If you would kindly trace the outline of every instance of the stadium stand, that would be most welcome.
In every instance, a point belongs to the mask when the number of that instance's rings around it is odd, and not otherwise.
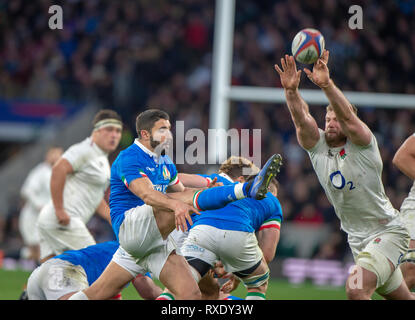
[[[207,133],[209,107],[214,15],[214,2],[205,0],[161,1],[66,1],[61,3],[64,14],[64,29],[60,31],[50,30],[47,25],[49,1],[16,1],[9,1],[0,8],[0,44],[0,96],[5,99],[25,98],[30,100],[87,102],[106,108],[113,108],[121,114],[126,124],[125,140],[120,149],[128,145],[134,135],[134,117],[147,106],[163,107],[172,115],[173,120],[184,120],[186,128],[200,128]],[[327,48],[331,51],[331,63],[335,81],[343,90],[415,94],[415,64],[411,53],[415,51],[415,35],[408,32],[415,29],[415,5],[413,1],[395,0],[354,1],[364,7],[364,29],[358,31],[347,29],[348,7],[347,1],[289,1],[246,0],[237,2],[235,22],[234,53],[232,83],[238,85],[281,87],[273,66],[284,53],[290,52],[291,40],[299,29],[312,26],[324,33]],[[344,234],[339,229],[339,223],[319,184],[306,154],[298,145],[288,111],[283,104],[232,103],[231,128],[260,128],[262,132],[261,159],[265,159],[273,152],[281,152],[286,160],[279,179],[282,187],[279,195],[283,208],[285,221],[297,225],[323,225],[331,230],[324,244],[312,249],[311,255],[323,259],[344,259],[349,255]],[[411,110],[374,109],[372,105],[359,108],[359,114],[377,136],[384,164],[383,177],[387,195],[398,209],[412,182],[392,166],[392,156],[406,137],[415,131],[415,112]],[[15,196],[7,212],[0,212],[0,250],[18,246],[19,236],[17,230],[19,199]],[[94,218],[90,225],[97,239],[107,240],[112,238],[111,230]],[[13,143],[3,143],[2,162],[20,150],[13,152]],[[195,165],[180,165],[179,170],[185,172],[199,172],[207,167]],[[311,107],[316,119],[323,119],[324,108]],[[296,251],[284,250],[284,238],[282,233],[281,255],[296,256]],[[301,83],[301,88],[316,88],[304,77]]]

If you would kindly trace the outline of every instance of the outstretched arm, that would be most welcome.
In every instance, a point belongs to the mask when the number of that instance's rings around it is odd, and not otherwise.
[[[372,135],[371,131],[363,121],[362,122],[354,111],[352,106],[342,92],[334,83],[330,76],[327,65],[329,57],[329,51],[325,50],[321,58],[320,57],[314,65],[312,72],[305,67],[304,70],[310,80],[322,89],[328,99],[345,134],[355,145],[365,146],[370,144]]]
[[[309,108],[306,102],[302,98],[298,90],[301,74],[301,70],[297,71],[295,62],[292,56],[285,55],[285,59],[281,57],[281,65],[282,69],[277,65],[275,65],[275,69],[278,73],[280,75],[281,83],[284,88],[287,104],[293,121],[296,128],[297,138],[300,145],[306,149],[310,149],[315,146],[319,139],[319,133],[317,124],[315,120],[309,112]]]
[[[402,172],[407,176],[413,180],[415,180],[415,136],[413,135],[407,138],[397,151],[393,159],[393,164]]]

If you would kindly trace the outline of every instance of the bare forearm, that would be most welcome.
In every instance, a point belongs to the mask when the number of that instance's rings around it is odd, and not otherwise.
[[[393,163],[400,171],[413,180],[415,180],[415,157],[414,155],[406,154],[397,154],[393,159]]]
[[[285,94],[288,107],[293,120],[296,125],[296,126],[300,126],[304,124],[305,122],[306,114],[308,114],[309,110],[309,108],[307,104],[301,96],[298,90],[298,89],[294,90],[285,90]]]
[[[50,186],[51,192],[51,196],[52,200],[55,210],[63,209],[64,204],[63,199],[63,193],[66,180],[66,174],[57,170],[53,170],[52,172]]]
[[[186,188],[200,188],[207,187],[209,183],[208,179],[205,178],[201,176],[195,174],[191,174],[179,173],[178,175],[180,180]]]
[[[338,120],[346,122],[353,117],[353,109],[350,103],[345,96],[341,90],[334,84],[333,80],[330,80],[328,86],[321,88],[327,97],[329,101],[331,106],[332,106]]]
[[[148,205],[155,207],[172,211],[174,211],[174,207],[176,200],[171,198],[164,194],[158,191],[154,190],[147,190],[145,193],[141,194],[140,198]]]
[[[104,199],[102,199],[96,210],[97,214],[106,220],[111,224],[111,220],[110,209],[107,203]]]

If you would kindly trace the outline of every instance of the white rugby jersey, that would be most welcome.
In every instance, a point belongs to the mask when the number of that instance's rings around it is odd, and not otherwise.
[[[71,216],[80,218],[84,223],[88,222],[103,198],[105,192],[109,185],[110,177],[110,167],[107,154],[94,143],[90,137],[89,137],[79,143],[73,145],[64,152],[63,157],[72,165],[73,173],[69,174],[66,178],[63,196],[63,205],[66,212]],[[40,219],[47,218],[43,216],[43,210]],[[53,205],[51,200],[48,205]]]
[[[415,210],[415,180],[410,190],[408,195],[404,200],[401,205],[400,211],[409,210]],[[415,138],[415,133],[413,135]]]
[[[320,183],[325,191],[328,199],[333,206],[338,217],[341,221],[341,228],[350,236],[357,237],[362,239],[381,231],[390,226],[402,224],[398,216],[398,211],[394,208],[385,193],[381,178],[383,165],[376,139],[373,133],[371,143],[367,146],[363,147],[355,145],[348,139],[344,146],[334,148],[330,148],[326,142],[324,131],[319,128],[320,138],[316,145],[308,151],[311,161]]]
[[[21,195],[26,199],[25,206],[24,205],[25,210],[30,210],[33,214],[38,214],[43,206],[51,199],[50,192],[50,188],[51,166],[46,162],[42,162],[35,167],[30,171],[23,184],[21,190]]]

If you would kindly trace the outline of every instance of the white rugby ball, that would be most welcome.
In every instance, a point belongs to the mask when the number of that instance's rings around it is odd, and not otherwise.
[[[311,28],[303,29],[297,33],[292,42],[292,54],[297,61],[304,64],[311,64],[317,61],[317,60],[322,54],[324,50],[325,45],[325,41],[323,35],[318,30]]]

